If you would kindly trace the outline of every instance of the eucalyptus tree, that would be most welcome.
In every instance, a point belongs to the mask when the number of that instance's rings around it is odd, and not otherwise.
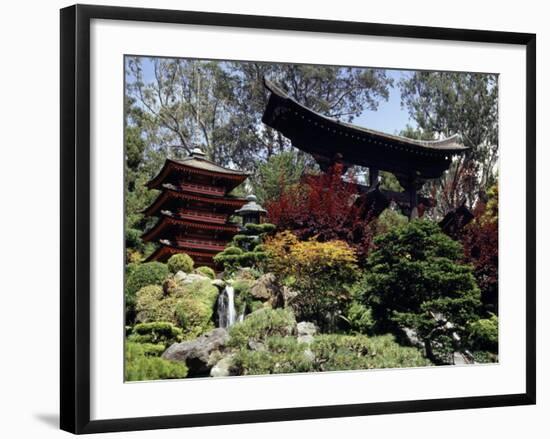
[[[261,119],[269,93],[264,86],[264,78],[273,81],[301,103],[325,115],[348,121],[359,115],[366,109],[376,109],[379,101],[388,97],[388,91],[391,81],[384,70],[341,67],[247,62],[235,62],[133,57],[127,59],[126,68],[127,93],[143,112],[143,134],[149,148],[177,157],[186,156],[195,146],[203,149],[211,159],[225,165],[234,165],[247,170],[254,170],[258,162],[264,162],[272,155],[292,149],[290,143],[277,132],[262,124]]]
[[[433,138],[447,137],[459,133],[464,144],[470,148],[468,152],[454,161],[444,177],[430,187],[438,198],[438,208],[442,214],[450,208],[456,207],[463,202],[472,207],[480,196],[496,181],[498,156],[498,76],[493,74],[442,72],[415,72],[400,81],[401,97],[402,103],[418,126],[416,137]],[[411,137],[416,133],[408,132]]]

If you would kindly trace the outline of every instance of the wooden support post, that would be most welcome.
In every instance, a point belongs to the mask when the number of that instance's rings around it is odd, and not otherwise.
[[[379,170],[376,168],[369,167],[369,187],[375,187],[378,182]]]
[[[409,197],[410,209],[409,220],[414,220],[412,219],[418,218],[418,207],[417,209],[418,201],[417,190],[415,182],[414,181],[410,183],[409,192]]]

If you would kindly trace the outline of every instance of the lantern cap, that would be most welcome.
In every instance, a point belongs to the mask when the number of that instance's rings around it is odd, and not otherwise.
[[[267,212],[262,206],[257,203],[257,197],[252,194],[245,197],[248,202],[239,209],[235,211],[236,214],[241,216],[253,213],[266,214]]]

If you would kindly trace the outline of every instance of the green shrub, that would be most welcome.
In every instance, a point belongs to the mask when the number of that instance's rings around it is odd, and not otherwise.
[[[173,295],[165,295],[162,287],[157,285],[149,285],[139,290],[136,295],[136,321],[144,323],[162,321],[176,323],[175,318]]]
[[[150,357],[157,357],[162,355],[162,354],[165,350],[165,346],[162,344],[149,343],[145,342],[146,343],[140,343],[144,355]],[[129,343],[135,343],[131,340],[128,340]]]
[[[173,273],[177,273],[178,271],[182,271],[186,273],[190,273],[193,269],[194,265],[193,259],[188,255],[184,253],[178,253],[180,254],[175,254],[170,257],[167,262],[168,269]]]
[[[386,233],[396,228],[404,226],[408,223],[408,218],[404,215],[390,208],[385,209],[377,219],[375,225],[375,233],[378,235]]]
[[[238,350],[233,359],[233,367],[238,371],[240,375],[254,375],[305,372],[312,371],[313,367],[312,358],[305,353],[305,349],[303,344],[298,343],[294,337],[287,337],[274,336],[265,338],[265,350],[253,351],[245,349]]]
[[[227,248],[235,247],[233,248],[239,248],[245,244],[251,243],[258,240],[256,236],[250,236],[242,234],[238,234],[233,237],[233,238],[232,242],[235,244],[230,247]]]
[[[461,245],[443,233],[437,224],[423,220],[415,220],[401,227],[396,228],[385,234],[375,238],[376,249],[369,256],[366,269],[364,303],[371,308],[379,329],[386,331],[402,327],[412,328],[426,345],[426,349],[431,360],[449,364],[452,351],[462,349],[467,337],[466,326],[479,318],[477,314],[481,306],[480,291],[475,280],[472,267],[461,263],[463,256]],[[461,342],[455,341],[453,333],[457,333],[460,337]]]
[[[418,349],[410,347],[403,347],[396,343],[392,335],[386,335],[374,337],[369,337],[362,335],[351,336],[332,334],[323,334],[315,337],[311,349],[315,356],[316,369],[322,371],[354,370],[380,368],[394,368],[426,366],[431,364]]]
[[[126,278],[128,278],[140,265],[140,264],[135,262],[131,262],[126,265]]]
[[[158,357],[159,353],[159,349],[154,347],[155,345],[127,342],[125,352],[125,381],[132,381],[157,380],[165,379],[185,378],[188,372],[188,368],[185,364],[169,361]]]
[[[250,314],[241,322],[236,324],[230,328],[230,338],[229,345],[235,347],[242,347],[247,345],[249,341],[262,342],[265,338],[276,335],[281,336],[289,336],[295,332],[296,325],[296,321],[293,313],[286,309],[275,309],[263,308],[251,314]]]
[[[181,341],[182,335],[182,330],[169,322],[150,322],[146,323],[140,323],[134,326],[128,338],[129,341],[141,343],[147,343],[160,344],[166,348],[172,344]]]
[[[498,318],[496,315],[492,314],[490,318],[484,319],[480,319],[469,324],[468,328],[469,336],[469,341],[473,350],[488,351],[495,353],[498,352]]]
[[[253,284],[253,280],[243,279],[239,279],[235,281],[234,281],[232,285],[234,289],[236,295],[249,295]]]
[[[249,306],[253,299],[250,293],[253,282],[253,280],[243,279],[242,278],[236,280],[231,284],[234,289],[234,293],[235,307],[238,314],[248,311],[246,310],[251,311]]]
[[[143,323],[160,321],[169,322],[183,329],[183,338],[188,338],[202,334],[213,327],[212,317],[219,290],[212,285],[210,280],[200,280],[189,284],[179,285],[174,288],[169,289],[167,293],[160,287],[146,287],[139,291],[137,295],[136,312],[137,310],[136,320]]]
[[[145,250],[145,245],[141,238],[142,231],[137,229],[131,228],[125,229],[125,242],[126,248],[132,248],[137,251],[142,252]]]
[[[235,246],[228,246],[224,251],[225,254],[228,255],[239,255],[243,253],[243,251],[242,249]]]
[[[314,321],[323,331],[334,331],[336,317],[345,309],[346,305],[351,299],[351,289],[359,275],[357,260],[354,249],[342,241],[319,242],[313,238],[307,241],[300,241],[291,231],[284,231],[266,240],[265,245],[266,251],[269,256],[267,265],[270,270],[289,287],[298,292],[297,296],[293,299],[291,305],[300,320]]]
[[[169,273],[168,269],[165,264],[157,262],[148,262],[148,263],[133,265],[128,267],[128,273],[126,279],[125,291],[126,309],[127,315],[132,314],[133,316],[136,300],[136,295],[137,291],[146,286],[151,285],[161,285],[164,280],[168,277]]]
[[[240,268],[259,268],[259,263],[266,260],[267,256],[264,249],[261,244],[265,236],[275,230],[275,225],[266,223],[264,224],[246,224],[241,233],[234,236],[232,240],[223,252],[219,253],[214,257],[214,261],[218,264],[223,265],[225,272],[233,272]]]
[[[363,335],[351,336],[331,334],[315,336],[314,341],[309,345],[298,342],[296,338],[285,336],[268,336],[262,340],[263,345],[261,349],[251,350],[243,343],[233,357],[233,367],[243,375],[252,375],[282,373],[313,372],[353,370],[360,370],[378,368],[394,368],[427,366],[431,364],[417,348],[403,347],[396,343],[392,335],[387,335],[369,338]]]
[[[175,313],[178,324],[184,329],[184,337],[189,338],[196,337],[213,328],[213,316],[215,307],[219,292],[217,288],[211,284],[207,279],[203,281],[197,281],[184,286],[181,291],[175,307]]]
[[[211,268],[207,266],[201,266],[197,268],[196,267],[196,272],[205,276],[208,277],[213,280],[216,278],[216,274],[214,270]]]
[[[472,354],[475,362],[480,363],[493,363],[498,362],[498,356],[496,353],[485,351],[473,351]]]
[[[351,330],[359,333],[366,334],[371,334],[374,328],[375,322],[372,316],[372,310],[364,305],[358,302],[353,301],[350,305],[347,310],[345,319],[349,325]]]

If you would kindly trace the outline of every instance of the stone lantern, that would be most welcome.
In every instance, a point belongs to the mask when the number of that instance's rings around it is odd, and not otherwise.
[[[254,224],[258,224],[262,223],[263,217],[268,213],[262,206],[257,203],[257,197],[254,195],[249,195],[246,197],[247,203],[243,207],[235,211],[238,216],[242,217],[243,226],[250,223]]]

